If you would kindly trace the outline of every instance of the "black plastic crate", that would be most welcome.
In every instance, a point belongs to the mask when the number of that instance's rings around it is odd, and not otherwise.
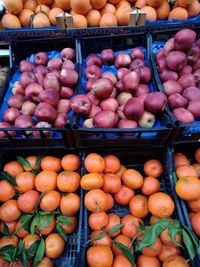
[[[186,224],[185,223],[182,210],[179,202],[177,197],[173,193],[173,189],[172,185],[169,180],[170,170],[170,165],[167,148],[162,148],[154,150],[150,148],[144,149],[143,152],[135,150],[120,150],[116,148],[108,151],[104,150],[95,150],[95,152],[103,156],[110,154],[116,155],[120,160],[123,165],[128,168],[133,168],[139,171],[144,177],[143,166],[146,161],[150,159],[157,159],[162,162],[164,167],[164,171],[159,180],[161,182],[161,186],[160,191],[165,192],[170,195],[173,199],[175,204],[175,210],[172,216],[172,218],[179,220],[182,224]],[[84,206],[84,224],[83,222],[84,230],[84,248],[82,252],[81,259],[85,263],[84,267],[87,267],[86,258],[86,253],[88,246],[86,243],[89,239],[89,232],[90,234],[88,223],[88,217],[90,213]],[[114,212],[121,218],[130,213],[128,206],[121,206],[115,203],[114,208],[113,208],[107,212],[110,213]],[[196,259],[190,263],[192,267],[200,267],[200,262]],[[86,150],[83,156],[83,160],[90,152],[94,152],[94,150]],[[149,215],[144,220],[145,224],[149,224]],[[84,167],[83,169],[83,174],[87,173]],[[140,192],[138,189],[136,192]],[[84,191],[84,195],[87,193]],[[137,253],[136,255],[135,255],[137,260]]]
[[[165,145],[171,132],[173,123],[167,111],[165,110],[162,115],[158,117],[154,126],[150,129],[144,128],[125,129],[111,128],[82,128],[83,120],[82,116],[75,115],[74,118],[73,128],[75,136],[77,146],[82,147],[99,147],[107,145],[108,146],[116,146],[114,145],[122,146],[129,145],[127,146],[144,145]],[[81,76],[82,78],[82,85],[79,89],[79,93],[85,94],[85,87],[86,81],[84,71],[86,64],[85,60],[87,56],[91,53],[100,53],[102,49],[112,48],[116,52],[121,51],[125,51],[137,47],[141,47],[145,50],[145,54],[146,62],[153,72],[152,66],[150,60],[149,61],[150,56],[149,52],[150,52],[147,41],[147,35],[143,33],[138,33],[134,34],[124,35],[118,36],[114,35],[110,36],[93,37],[89,37],[80,39],[81,44],[82,66],[81,70],[82,72]],[[158,91],[157,85],[153,75],[150,86],[151,91]],[[105,67],[105,71],[109,71],[109,69]]]
[[[190,141],[200,140],[200,120],[197,120],[191,124],[184,124],[177,120],[168,107],[168,111],[169,113],[173,119],[175,128],[174,129],[170,136],[169,143],[169,144],[184,143]],[[162,48],[167,40],[175,35],[180,29],[180,28],[177,29],[165,30],[152,32],[151,35],[148,36],[150,45],[149,44],[151,52],[152,50],[151,56],[151,60],[154,71],[155,80],[156,80],[159,90],[159,91],[163,92],[164,90],[160,78],[156,64],[155,57],[155,55],[160,48]],[[192,27],[187,27],[187,25],[185,25],[184,29],[188,28],[193,29],[197,34],[197,38],[200,38],[200,29],[199,25],[196,25]]]
[[[11,94],[11,88],[10,83],[18,70],[20,61],[40,51],[50,52],[53,51],[60,51],[66,47],[73,47],[76,51],[76,61],[75,63],[77,72],[80,73],[80,67],[79,60],[80,56],[79,51],[79,42],[71,38],[61,38],[63,39],[51,40],[51,39],[17,42],[11,43],[10,47],[11,55],[11,62],[12,68],[0,93],[0,107],[1,115],[6,108],[7,104],[6,100]],[[45,128],[28,128],[24,129],[20,128],[7,128],[3,130],[6,134],[8,138],[0,138],[0,147],[5,147],[13,146],[17,147],[30,146],[47,146],[51,145],[73,147],[75,146],[74,136],[71,127],[71,118],[72,112],[68,113],[69,117],[69,121],[64,128],[49,128],[52,136],[50,137],[45,137],[44,132]],[[28,132],[32,131],[40,131],[40,137],[33,137],[28,134]],[[11,137],[8,130],[14,130],[17,132],[16,137]],[[79,86],[77,85],[74,90],[74,94],[76,94]],[[79,83],[81,82],[79,77]]]
[[[83,225],[83,190],[79,189],[80,198],[81,198],[80,210],[78,214],[77,215],[77,222],[78,222],[76,231],[72,234],[68,235],[68,240],[65,246],[65,249],[62,255],[58,258],[54,260],[54,266],[57,267],[79,267],[79,256],[83,242],[84,235],[83,228],[82,223]],[[14,149],[3,151],[0,155],[0,171],[2,171],[4,166],[7,162],[12,160],[16,160],[16,156],[20,156],[25,157],[32,155],[40,156],[41,155],[47,155],[47,154],[52,156],[61,157],[67,154],[71,154],[71,153],[79,155],[81,158],[81,154],[79,151],[75,150],[64,149],[58,148],[50,148],[42,149],[38,147],[34,148]]]

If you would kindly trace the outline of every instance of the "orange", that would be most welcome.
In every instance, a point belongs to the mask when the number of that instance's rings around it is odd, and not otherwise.
[[[6,180],[1,180],[0,183],[0,200],[1,202],[5,202],[9,200],[10,199],[12,199],[15,195],[15,188]]]
[[[23,8],[26,9],[28,9],[34,12],[37,6],[37,1],[35,0],[26,0],[24,3],[24,4]]]
[[[119,8],[118,8],[115,14],[115,15],[117,19],[118,25],[122,26],[125,25],[123,26],[128,26],[129,24],[130,13],[132,10],[132,8],[128,6],[123,6]]]
[[[121,187],[121,181],[120,177],[115,174],[108,174],[110,173],[103,175],[103,183],[102,190],[107,193],[116,193],[120,191]]]
[[[124,266],[128,267],[132,267],[132,266],[129,260],[123,255],[119,255],[115,257],[113,263],[112,267],[126,267]]]
[[[61,9],[57,7],[56,7],[52,9],[51,9],[48,15],[50,21],[52,25],[57,25],[57,22],[56,17],[60,14],[65,12]]]
[[[156,21],[157,19],[157,15],[156,11],[153,7],[149,6],[146,6],[142,8],[141,11],[145,13],[146,13],[146,20],[152,22]],[[146,174],[149,176],[153,176],[154,175],[150,175]]]
[[[5,14],[2,19],[2,26],[5,28],[21,28],[21,23],[17,16],[10,14]]]
[[[120,235],[118,235],[114,240],[118,242],[119,243],[123,244],[125,246],[133,252],[133,248],[131,244],[131,239],[128,237],[122,234]],[[121,255],[123,255],[123,254],[122,250],[115,246],[113,242],[112,247],[113,254],[116,256]]]
[[[44,12],[48,17],[49,11],[50,13],[50,8],[46,5],[38,5],[35,10],[36,14],[38,12],[42,12],[40,11]],[[34,165],[33,166],[34,168]]]
[[[65,245],[65,241],[63,239],[60,235],[56,233],[52,233],[46,238],[45,243],[45,252],[46,256],[53,259],[57,258],[63,253]]]
[[[148,196],[159,191],[160,191],[160,182],[155,178],[150,176],[145,178],[144,177],[144,181],[142,186],[141,189],[142,194],[146,195],[147,196]]]
[[[158,236],[156,242],[154,242],[151,246],[143,248],[143,249],[142,253],[146,256],[155,257],[159,255],[161,253],[162,249],[162,243],[159,237]]]
[[[149,195],[148,204],[148,208],[152,215],[164,218],[171,216],[173,214],[174,210],[175,207],[174,202],[171,197],[167,194],[162,192],[157,192],[159,193],[155,193],[150,196]]]
[[[39,231],[41,233],[39,234],[45,235],[49,235],[51,232],[52,234],[52,232],[54,229],[56,225],[56,221],[53,219],[49,225],[47,225],[49,226]]]
[[[43,257],[42,261],[36,266],[39,267],[53,267],[54,266],[52,261],[47,257]]]
[[[91,229],[94,230],[102,230],[102,228],[106,226],[108,223],[108,215],[104,212],[100,212],[98,213],[94,213],[90,214],[89,218],[88,219],[88,223]]]
[[[190,176],[198,178],[198,175],[195,168],[192,166],[181,166],[176,169],[176,174],[179,179],[189,176]]]
[[[156,258],[158,257],[149,257],[142,254],[142,255],[139,256],[137,260],[137,267],[161,267],[161,265],[158,259]]]
[[[159,221],[161,219],[159,217],[152,215],[150,218],[150,224],[152,225]]]
[[[136,0],[135,5],[136,8],[141,9],[146,6],[146,0]]]
[[[40,239],[38,235],[34,234],[35,235],[30,234],[28,235],[27,235],[23,238],[23,242],[26,250],[28,250],[34,242]]]
[[[47,15],[41,12],[40,12],[36,14],[33,19],[32,24],[33,28],[41,28],[50,27],[50,23],[49,19]]]
[[[87,28],[87,20],[84,15],[78,14],[73,14],[73,20],[74,28]]]
[[[105,193],[107,198],[107,206],[106,210],[109,210],[113,208],[114,204],[114,200],[111,194],[109,193]]]
[[[65,155],[61,160],[61,165],[64,170],[73,171],[75,171],[79,169],[81,164],[80,160],[80,156],[79,156],[75,154],[67,154],[69,155]]]
[[[8,237],[10,236],[4,236],[0,238],[0,248],[1,248],[8,245],[12,245],[17,246],[18,242],[18,237],[16,236]]]
[[[200,163],[200,148],[198,148],[197,150],[196,148],[195,154],[195,158],[198,163]]]
[[[62,196],[61,199],[60,204],[60,208],[62,213],[67,216],[72,216],[76,214],[79,211],[80,207],[80,196],[74,193],[67,193],[67,194]]]
[[[23,194],[19,196],[18,201],[18,206],[21,211],[25,213],[32,213],[35,209],[37,206],[40,196],[40,195],[37,191],[31,190],[32,191],[28,191]]]
[[[106,3],[106,4],[101,10],[101,15],[105,14],[106,13],[110,13],[115,14],[116,10],[114,5],[110,3]]]
[[[112,237],[114,237],[118,235],[119,233],[120,235],[120,229],[111,234],[109,232],[113,227],[119,224],[120,224],[121,219],[120,218],[117,214],[111,213],[109,214],[108,215],[108,222],[106,226],[105,227],[105,231],[109,233],[108,234]]]
[[[87,155],[84,162],[86,170],[89,172],[93,172],[102,173],[104,171],[105,167],[105,161],[103,157],[102,158],[99,154],[93,153],[91,153]]]
[[[121,228],[122,235],[123,234],[127,236],[132,240],[138,233],[138,231],[137,226],[138,228],[141,222],[143,224],[142,220],[130,214],[129,214],[125,216],[124,217],[121,222],[122,224],[126,224]]]
[[[101,19],[101,13],[97,10],[96,10],[93,9],[89,11],[86,16],[88,26],[91,27],[98,27]]]
[[[114,194],[114,198],[115,202],[119,204],[120,205],[124,206],[128,205],[130,201],[134,196],[134,191],[126,186],[125,185],[121,185],[120,191]]]
[[[162,163],[158,160],[154,159],[152,159],[145,162],[143,169],[146,175],[149,176],[154,176],[152,177],[156,178],[160,177],[163,172],[163,167]]]
[[[2,258],[4,257],[0,257],[0,266],[5,267],[9,267],[10,265],[11,264],[7,261]]]
[[[35,178],[35,185],[36,189],[40,192],[45,192],[50,191],[56,189],[57,185],[57,173],[53,171],[49,170],[43,170],[45,171],[41,171]]]
[[[160,235],[160,238],[163,243],[168,246],[172,246],[175,247],[177,246],[174,242],[171,236],[169,235],[168,228],[165,229],[165,231],[164,229]],[[176,238],[175,236],[176,241],[180,244],[182,243],[182,237],[178,234],[176,234]]]
[[[90,3],[94,9],[100,9],[104,7],[107,1],[108,0],[90,0]]]
[[[108,0],[108,3],[112,3],[111,4],[115,5],[121,2],[121,0]]]
[[[50,212],[55,210],[59,207],[60,203],[61,197],[60,193],[56,191],[48,191],[48,192],[44,194],[40,202],[40,208],[44,211],[48,211]]]
[[[129,206],[130,211],[132,215],[137,217],[139,218],[143,218],[147,216],[149,212],[148,207],[148,202],[146,197],[142,195],[138,195],[134,196],[130,201]]]
[[[175,189],[176,192],[178,196],[184,200],[189,200],[187,201],[196,200],[199,198],[200,198],[200,181],[198,178],[192,177],[184,177],[186,178],[179,179],[176,184]]]
[[[2,222],[0,224],[0,232],[3,234],[5,234],[4,229],[4,225],[5,223],[8,229],[9,233],[10,234],[14,233],[16,225],[16,221],[11,221],[13,222],[6,222],[8,223]]]
[[[5,171],[11,175],[11,176],[15,178],[19,173],[23,172],[23,168],[20,163],[17,162],[19,161],[13,161],[6,163],[4,166],[3,171]]]
[[[115,15],[111,13],[105,13],[101,18],[100,23],[100,27],[111,27],[119,25],[117,23],[117,19]]]
[[[109,246],[92,246],[94,247],[90,247],[87,251],[86,257],[87,259],[88,267],[98,267],[102,266],[107,267],[111,267],[113,263],[113,255],[111,250]]]
[[[23,27],[30,27],[31,25],[31,15],[35,14],[34,13],[32,10],[28,9],[23,9],[19,16],[20,21]]]
[[[8,0],[4,0],[4,5],[8,13],[15,15],[18,15],[21,11],[23,8],[23,4],[22,0],[16,1]]]
[[[96,212],[105,211],[107,208],[107,197],[106,193],[105,193],[100,189],[93,189],[86,193],[84,201],[85,205],[88,210],[92,212]]]
[[[24,238],[26,236],[30,234],[28,231],[23,228],[22,229],[18,231],[16,235],[20,238]],[[21,223],[19,220],[16,225],[16,229],[14,230],[16,230],[20,227]]]
[[[35,165],[36,165],[37,157],[35,156],[29,156],[25,159],[29,162],[30,166],[30,167],[23,166],[24,170],[27,171],[31,171],[33,169],[39,170],[40,168],[40,163],[37,168]]]
[[[46,156],[46,158],[45,156],[41,162],[41,169],[44,170],[48,170],[56,172],[59,172],[60,171],[62,167],[61,164],[61,160],[59,158],[51,156]]]
[[[176,153],[175,153],[174,157],[175,169],[176,169],[181,166],[185,166],[183,165],[189,166],[190,164],[189,160],[183,153],[179,152],[178,152]]]
[[[188,205],[193,212],[200,212],[200,198],[196,199],[198,200],[188,201]]]
[[[57,177],[57,185],[60,191],[65,192],[73,192],[77,191],[80,185],[80,179],[81,179],[79,174],[75,172],[69,171],[64,171],[60,173],[59,173]]]
[[[143,182],[143,178],[142,176],[137,170],[133,169],[128,169],[123,173],[122,178],[123,183],[129,188],[132,189],[138,189],[142,187]]]
[[[11,199],[4,203],[0,208],[0,220],[4,222],[11,222],[16,220],[20,217],[21,213],[21,212],[19,208],[16,200]]]
[[[173,255],[181,255],[181,251],[180,248],[176,247],[168,246],[164,244],[163,245],[162,250],[160,254],[158,256],[159,260],[163,262],[166,261],[167,258]]]
[[[192,227],[197,236],[200,237],[200,212],[195,213],[191,218],[191,221]]]
[[[90,7],[90,0],[81,0],[83,1],[76,0],[72,0],[70,1],[72,10],[78,14],[80,14],[85,15],[88,11]]]
[[[162,4],[163,0],[146,0],[146,4],[149,6],[154,7],[158,7]]]
[[[16,181],[17,185],[16,189],[20,192],[26,192],[31,190],[34,189],[35,185],[35,175],[33,173],[29,172],[23,172],[19,173],[16,177]]]
[[[192,4],[193,0],[177,0],[177,2],[178,6],[187,8],[188,5]]]
[[[98,240],[94,240],[94,238],[102,234],[103,232],[103,230],[99,230],[97,231],[92,231],[90,237],[91,240],[92,238],[91,244],[94,246],[102,245],[111,247],[112,243],[110,236],[107,233],[105,236]]]
[[[104,182],[103,178],[102,177],[99,173],[90,173],[88,174],[84,174],[86,175],[82,176],[80,184],[83,189],[85,190],[98,189],[102,187]]]
[[[156,8],[157,18],[157,20],[166,20],[168,18],[170,11],[170,6],[167,0],[164,0],[160,6]]]
[[[72,223],[68,224],[61,224],[62,229],[63,229],[66,234],[70,234],[74,232],[77,226],[77,218],[74,216],[68,216],[69,219],[71,219]]]
[[[122,0],[118,1],[118,2],[116,6],[116,10],[117,9],[123,6],[130,6],[131,8],[131,4],[126,0]],[[109,2],[110,2],[110,1],[109,0]]]
[[[169,21],[170,19],[183,20],[187,20],[188,18],[188,13],[186,9],[181,7],[177,7],[173,9],[170,13],[168,17]]]
[[[199,178],[200,178],[200,163],[195,163],[191,165],[195,168],[195,169],[197,173]]]
[[[119,171],[115,174],[117,175],[121,178],[123,174],[126,170],[126,167],[123,165],[121,165]]]
[[[185,261],[187,260],[183,257],[178,255],[175,255],[168,257],[166,260],[165,262],[164,260],[163,267],[190,267],[190,264]]]
[[[54,1],[56,5],[56,7],[58,7],[66,11],[70,9],[71,7],[70,0],[54,0]]]
[[[111,173],[115,174],[116,173],[120,170],[121,164],[118,158],[114,155],[108,155],[104,157],[105,164],[104,173]]]

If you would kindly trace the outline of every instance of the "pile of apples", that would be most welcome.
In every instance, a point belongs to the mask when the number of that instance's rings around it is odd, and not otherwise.
[[[161,92],[150,92],[151,70],[146,64],[145,59],[145,53],[140,47],[131,49],[130,53],[124,52],[118,52],[117,56],[112,49],[108,49],[102,50],[100,56],[95,54],[89,54],[86,60],[85,76],[87,80],[85,88],[86,95],[80,94],[74,97],[71,103],[71,107],[74,112],[84,117],[83,127],[92,128],[137,128],[138,126],[146,128],[152,128],[156,120],[156,115],[161,113],[164,111],[167,101],[165,94]],[[103,66],[111,66],[110,69],[115,71],[116,75],[111,71],[103,72]]]
[[[78,81],[78,74],[75,69],[75,65],[73,62],[75,58],[75,50],[71,48],[64,48],[61,52],[59,57],[49,59],[47,52],[38,52],[34,57],[34,63],[27,60],[22,60],[20,63],[20,71],[21,73],[19,81],[16,81],[12,89],[12,95],[8,100],[8,108],[3,114],[3,122],[0,122],[0,128],[9,128],[13,127],[20,128],[29,128],[33,127],[38,128],[51,128],[49,127],[61,128],[65,126],[68,121],[68,113],[71,109],[70,104],[70,99],[74,93],[74,88]],[[32,135],[35,137],[40,137],[40,131],[33,131]],[[48,130],[43,132],[45,136],[50,136],[54,133]],[[16,136],[16,131],[8,131],[11,136]],[[5,133],[1,131],[0,136],[1,138],[6,137]]]
[[[175,118],[184,124],[188,124],[192,123],[196,120],[200,119],[200,50],[200,39],[197,40],[196,32],[190,29],[185,29],[177,32],[174,37],[171,38],[165,43],[164,48],[160,49],[155,56],[158,70],[160,74],[160,78],[163,83],[163,87],[164,91],[168,98],[168,103],[170,107]]]

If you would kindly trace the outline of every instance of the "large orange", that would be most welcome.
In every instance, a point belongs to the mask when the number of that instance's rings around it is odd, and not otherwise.
[[[61,9],[57,7],[53,8],[52,8],[49,13],[48,16],[52,26],[53,24],[54,26],[58,24],[57,23],[56,17],[62,13],[63,13],[65,12]]]
[[[46,170],[42,171],[36,176],[35,181],[35,185],[36,189],[40,192],[45,192],[53,190],[55,190],[57,186],[57,173],[53,171],[49,170]]]
[[[8,13],[15,15],[18,15],[21,11],[23,7],[23,3],[22,0],[16,1],[8,0],[4,0],[4,4],[6,9]]]
[[[160,238],[163,243],[168,246],[172,246],[175,247],[177,246],[174,242],[171,236],[169,235],[168,228],[165,229],[165,231],[164,229],[160,235]],[[182,237],[178,234],[176,234],[175,238],[178,243],[181,244],[182,242]]]
[[[179,197],[185,200],[191,201],[192,200],[198,200],[196,199],[200,198],[200,181],[198,178],[192,177],[189,176],[178,180],[176,184],[175,189],[176,192]]]
[[[105,13],[101,18],[100,23],[100,27],[113,27],[118,25],[116,16],[114,14],[110,13]]]
[[[133,239],[138,233],[138,231],[137,226],[138,228],[141,222],[143,224],[142,220],[130,214],[129,214],[125,216],[124,217],[121,222],[121,223],[125,225],[121,228],[122,235],[123,234],[127,236],[131,239]]]
[[[93,9],[89,11],[86,16],[87,22],[89,27],[98,27],[101,19],[101,12],[100,14],[99,10],[95,10]]]
[[[128,169],[123,173],[122,178],[122,180],[125,185],[131,189],[137,189],[141,188],[141,187],[143,183],[143,178],[142,176],[137,170],[133,169]]]
[[[131,263],[130,262],[125,256],[120,254],[121,255],[116,256],[114,259],[112,267],[126,267],[124,266],[128,267],[132,267]]]
[[[72,216],[76,214],[79,211],[80,207],[80,196],[78,194],[72,193],[67,193],[67,194],[62,196],[61,199],[60,204],[60,208],[62,213],[67,216]]]
[[[15,200],[11,199],[4,203],[0,208],[0,220],[4,222],[9,222],[17,220],[20,217],[21,213],[21,212],[18,206],[17,200]]]
[[[1,180],[0,183],[0,202],[4,202],[8,201],[8,200],[13,198],[15,195],[15,189],[9,182],[5,180]]]
[[[198,163],[200,163],[200,148],[198,148],[197,150],[196,148],[195,154],[195,158]]]
[[[137,260],[137,267],[161,267],[161,265],[158,259],[156,258],[158,257],[149,257],[142,254],[142,255],[139,256]]]
[[[94,190],[90,190],[85,196],[84,202],[87,209],[92,212],[96,212],[105,211],[107,208],[107,197],[106,193],[105,193],[100,189],[92,189]]]
[[[154,242],[151,246],[143,248],[143,249],[142,253],[146,256],[155,257],[159,255],[161,253],[162,249],[162,243],[159,237],[158,236],[156,242]]]
[[[24,192],[29,191],[34,189],[35,185],[35,175],[33,173],[29,172],[23,172],[19,173],[16,177],[16,181],[17,185],[16,189],[20,192]]]
[[[118,158],[114,155],[108,155],[104,157],[105,165],[104,173],[116,173],[120,170],[121,164]]]
[[[70,9],[71,6],[70,1],[71,0],[54,0],[55,3],[57,7],[62,9],[66,11]]]
[[[3,171],[4,171],[8,172],[11,176],[15,178],[19,173],[23,172],[23,168],[21,164],[17,161],[11,161],[7,163],[4,166]]]
[[[23,228],[22,229],[18,231],[16,235],[20,238],[24,238],[26,236],[30,234],[28,231]],[[16,225],[16,229],[14,230],[16,230],[20,227],[21,223],[19,220]]]
[[[90,0],[90,3],[94,9],[99,9],[103,8],[107,1],[108,0]]]
[[[110,13],[115,14],[116,10],[115,6],[113,4],[109,3],[107,3],[101,10],[101,15],[105,14],[106,13]]]
[[[86,258],[87,258],[87,262],[89,267],[98,267],[102,266],[107,267],[111,267],[113,263],[113,254],[109,246],[92,246],[94,247],[90,247],[87,251]]]
[[[175,169],[176,169],[181,166],[185,166],[183,165],[189,166],[190,164],[190,162],[188,158],[182,153],[180,152],[176,152],[178,153],[175,153],[174,157]]]
[[[199,15],[200,11],[200,4],[198,0],[193,0],[193,2],[187,7],[188,15],[189,17],[193,17]]]
[[[162,164],[159,160],[153,159],[146,161],[143,168],[146,175],[148,176],[152,176],[156,178],[160,177],[163,172],[163,166]]]
[[[163,266],[164,267],[190,267],[190,265],[187,261],[186,263],[186,259],[183,257],[178,255],[174,255],[169,257],[164,261]]]
[[[6,222],[8,223],[2,222],[0,224],[0,231],[3,235],[4,233],[5,235],[4,226],[5,223],[8,229],[9,234],[13,234],[15,230],[16,226],[16,221],[11,221],[13,222]]]
[[[18,242],[18,237],[16,236],[8,237],[10,236],[4,236],[0,238],[0,248],[1,248],[8,245],[12,245],[17,246]]]
[[[26,213],[30,213],[34,211],[38,203],[40,196],[40,195],[37,191],[31,190],[32,191],[28,191],[23,194],[19,196],[18,201],[18,206],[22,212]]]
[[[28,235],[27,235],[23,238],[23,242],[26,250],[28,250],[34,242],[40,239],[38,235],[34,234],[35,235],[30,234]]]
[[[75,171],[79,169],[80,167],[81,162],[80,161],[80,156],[79,156],[75,154],[68,154],[64,156],[61,160],[61,165],[64,170],[73,171]]]
[[[77,172],[67,171],[62,171],[64,172],[60,172],[57,177],[57,185],[60,191],[65,192],[76,192],[80,185],[80,176]]]
[[[141,189],[142,194],[146,195],[147,196],[148,196],[159,191],[160,191],[160,182],[155,178],[150,176],[145,178],[144,177],[144,181],[142,186]]]
[[[181,166],[176,169],[176,174],[179,179],[189,176],[190,176],[198,178],[198,175],[195,168],[192,166]]]
[[[123,7],[118,8],[115,14],[115,15],[117,19],[118,25],[123,26],[125,26],[129,25],[130,13],[132,10],[133,9],[129,6],[121,6]]]
[[[118,235],[114,240],[118,242],[119,243],[123,244],[125,246],[133,252],[133,248],[131,244],[131,239],[128,237],[122,234],[120,235]],[[115,256],[119,255],[123,255],[123,254],[122,250],[115,246],[113,242],[112,246],[112,250]]]
[[[50,13],[50,8],[46,5],[38,5],[35,10],[36,13],[40,11],[44,12],[48,17],[49,11]]]
[[[120,191],[121,187],[121,181],[120,177],[115,174],[108,174],[110,173],[103,175],[103,183],[102,190],[107,193],[116,193]]]
[[[31,25],[31,17],[34,13],[32,10],[28,9],[23,9],[19,16],[20,21],[22,25],[22,26],[26,27],[30,27]]]
[[[45,236],[50,234],[50,232],[51,234],[54,229],[56,225],[56,221],[53,219],[49,225],[47,225],[49,226],[39,231],[41,235],[45,235]]]
[[[41,162],[41,166],[42,170],[51,170],[49,171],[59,172],[61,170],[62,166],[61,167],[61,162],[60,158],[59,158],[52,156],[46,156],[46,158],[45,156]]]
[[[56,233],[52,233],[46,238],[45,243],[45,253],[47,257],[52,258],[52,259],[57,258],[63,253],[65,245],[65,241],[63,239],[60,235]]]
[[[66,234],[70,234],[74,232],[77,226],[77,218],[74,216],[68,216],[68,218],[73,222],[69,224],[61,224],[62,229],[63,229]]]
[[[109,235],[109,234],[106,233],[105,236],[104,235],[101,239],[97,240],[94,240],[94,238],[101,235],[104,231],[105,230],[100,230],[96,231],[92,231],[90,237],[91,241],[92,239],[91,243],[93,246],[102,245],[108,246],[111,247],[112,243],[112,241]]]
[[[77,14],[81,14],[84,15],[89,11],[90,7],[90,0],[81,0],[83,1],[77,0],[72,0],[70,1],[72,10],[76,12]]]
[[[84,162],[86,170],[89,172],[93,172],[102,173],[104,171],[105,167],[105,162],[104,158],[99,155],[100,154],[95,153],[91,153],[87,155]]]
[[[4,15],[2,19],[2,26],[5,28],[21,28],[21,23],[18,17],[14,15],[8,13]]]
[[[191,218],[191,221],[192,227],[197,236],[200,237],[200,212],[195,213]]]
[[[39,267],[53,267],[54,266],[52,260],[51,262],[50,258],[46,257],[43,257],[42,261],[36,266]]]
[[[167,260],[168,257],[175,255],[181,255],[181,249],[177,247],[168,246],[164,244],[163,245],[162,250],[160,254],[158,256],[159,260],[163,262]]]
[[[188,201],[188,205],[193,212],[200,212],[200,198],[196,199],[198,200]]]
[[[108,215],[108,222],[106,226],[105,227],[105,231],[108,232],[115,226],[119,224],[120,224],[121,219],[120,218],[117,214],[111,213],[109,214]],[[118,235],[119,233],[120,235],[120,229],[111,234],[108,234],[112,237],[114,237]]]
[[[73,25],[74,23],[73,27],[76,28],[87,28],[87,20],[85,16],[80,14],[73,14]],[[72,9],[71,13],[71,15],[73,11]]]
[[[40,208],[44,211],[48,211],[50,212],[55,210],[59,207],[60,203],[61,197],[60,193],[56,191],[47,191],[49,192],[45,193],[40,202]]]
[[[177,20],[187,20],[188,18],[188,13],[186,9],[182,7],[176,7],[172,10],[171,11],[168,17],[168,20],[176,19]]]
[[[171,216],[173,214],[175,206],[174,202],[171,197],[167,194],[162,192],[158,192],[151,195],[148,200],[148,208],[152,215],[157,216],[163,218]]]
[[[90,214],[89,218],[88,219],[88,223],[91,229],[94,230],[102,230],[102,228],[106,226],[108,223],[108,215],[104,212],[100,212],[98,213],[94,213]]]
[[[129,206],[130,211],[132,215],[137,217],[139,218],[143,218],[147,216],[149,212],[148,207],[148,202],[146,197],[142,195],[138,195],[134,196],[130,201]]]
[[[157,18],[157,20],[166,20],[168,18],[170,11],[170,6],[167,0],[164,0],[160,6],[156,8]]]
[[[91,173],[87,174],[84,174],[86,175],[82,176],[80,184],[83,189],[85,190],[98,189],[102,187],[104,182],[103,178],[101,177],[103,176],[98,173]]]
[[[126,186],[125,185],[121,185],[120,191],[114,194],[114,198],[115,202],[119,204],[120,205],[124,206],[128,205],[130,201],[134,196],[134,191]]]
[[[37,1],[35,0],[26,0],[24,3],[23,7],[24,9],[28,9],[34,12],[37,6]]]

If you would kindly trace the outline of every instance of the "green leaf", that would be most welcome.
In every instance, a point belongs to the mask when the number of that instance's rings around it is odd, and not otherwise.
[[[65,224],[68,225],[72,224],[72,220],[68,217],[63,215],[61,215],[57,217],[57,222],[61,224]]]
[[[15,231],[13,235],[17,234],[18,232],[26,226],[27,226],[31,219],[33,215],[32,213],[32,215],[28,214],[25,215],[24,214],[22,220],[20,217],[21,224]]]
[[[195,248],[195,246],[191,239],[190,238],[190,237],[185,229],[182,229],[182,233],[183,241],[185,245],[189,255],[190,259],[192,260],[194,259],[196,254],[197,254],[197,248]]]
[[[56,229],[57,231],[63,239],[67,242],[67,236],[62,227],[60,226],[62,225],[56,224]]]
[[[25,248],[24,245],[24,243],[22,243],[23,245],[22,246],[22,250],[20,256],[21,261],[23,265],[23,267],[28,267],[28,261]]]
[[[121,249],[124,254],[131,264],[132,266],[133,267],[135,266],[135,261],[134,256],[131,250],[132,249],[130,249],[124,245],[118,242],[113,240],[114,245],[118,248]]]
[[[47,215],[52,214],[52,212],[44,211],[38,211],[38,214],[43,215]]]
[[[5,171],[1,173],[1,175],[0,180],[4,180],[3,179],[7,181],[14,186],[17,186],[17,184],[15,180],[10,174]]]
[[[27,252],[27,255],[30,260],[35,254],[39,245],[40,241],[41,240],[36,240],[31,246]]]
[[[144,232],[145,230],[145,226],[142,221],[139,221],[139,225],[140,226],[136,227],[139,232]]]
[[[106,231],[103,231],[101,234],[95,237],[90,240],[87,241],[87,243],[90,243],[91,241],[100,240],[101,239],[107,234]]]
[[[32,169],[31,172],[32,173],[35,175],[38,175],[40,172],[40,170],[38,170]]]
[[[177,243],[176,236],[177,234],[181,234],[181,226],[179,222],[177,221],[171,221],[173,222],[169,223],[168,227],[168,231],[169,235],[172,239],[175,245],[176,244],[178,246],[182,247],[180,243],[178,241]]]
[[[40,231],[47,228],[52,222],[54,219],[54,214],[51,214],[47,215],[38,215],[37,218],[37,223],[36,227],[38,230],[39,231]]]
[[[28,160],[20,156],[18,156],[16,157],[18,162],[23,166],[27,167],[31,167],[31,166]]]
[[[19,256],[21,253],[24,245],[22,239],[20,239],[18,245],[17,249],[17,253],[16,257],[20,257]]]
[[[38,223],[38,217],[37,216],[33,218],[30,228],[31,234],[34,235],[35,233],[35,229]]]
[[[44,155],[40,155],[42,156],[37,157],[35,164],[34,169],[38,169],[40,165],[42,160],[43,160],[45,156]]]
[[[13,245],[7,245],[5,246],[0,249],[0,253],[3,257],[4,258],[10,262],[14,262],[16,259],[15,257],[17,248]]]
[[[42,259],[44,255],[45,251],[45,243],[43,239],[41,239],[36,252],[32,265],[32,267],[36,267],[38,264]]]
[[[114,226],[109,232],[109,234],[113,234],[114,233],[124,226],[124,224],[118,224]]]
[[[10,236],[9,229],[6,223],[4,221],[3,224],[3,231],[5,236]]]

